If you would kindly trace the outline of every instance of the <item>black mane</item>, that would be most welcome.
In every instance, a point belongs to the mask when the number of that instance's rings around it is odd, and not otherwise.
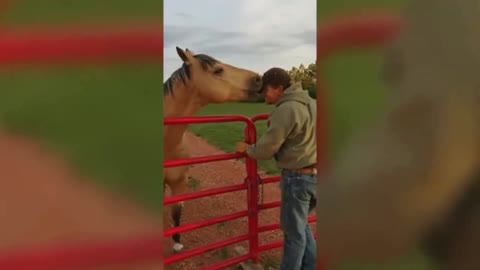
[[[184,63],[181,67],[174,72],[172,74],[164,83],[163,86],[164,91],[164,95],[173,95],[173,85],[175,81],[180,80],[185,84],[187,80],[189,80],[191,76],[190,71],[190,66]],[[212,57],[204,54],[193,55],[200,63],[203,69],[203,70],[207,70],[209,67],[213,67],[219,61]]]

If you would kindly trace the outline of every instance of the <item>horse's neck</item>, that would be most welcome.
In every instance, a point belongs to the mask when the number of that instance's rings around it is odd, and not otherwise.
[[[180,82],[174,82],[174,89],[172,93],[164,96],[164,118],[173,117],[183,117],[192,116],[201,108],[205,105],[198,96],[194,94],[196,92],[192,89],[190,89]],[[168,125],[164,126],[164,141],[165,149],[175,149],[180,144],[188,125],[184,124],[180,125]]]

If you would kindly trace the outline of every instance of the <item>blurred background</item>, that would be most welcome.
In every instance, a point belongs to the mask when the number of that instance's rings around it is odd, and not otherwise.
[[[343,50],[331,55],[321,65],[322,71],[319,75],[327,90],[327,104],[329,112],[329,138],[331,142],[330,150],[332,159],[338,158],[352,134],[367,124],[376,117],[383,107],[385,96],[391,90],[386,88],[380,77],[380,70],[383,59],[383,50],[370,50],[360,49],[358,50]],[[319,24],[331,17],[339,15],[352,14],[370,10],[400,11],[408,1],[402,0],[366,0],[362,1],[350,0],[343,0],[339,1],[317,1],[317,17]],[[356,263],[346,263],[338,268],[344,270],[379,270],[383,269],[396,270],[421,270],[434,269],[425,256],[416,250],[412,250],[410,255],[402,259],[397,264],[383,265],[363,265]]]
[[[79,67],[74,64],[49,66],[45,65],[32,67],[27,65],[16,68],[0,67],[0,123],[6,129],[34,137],[65,155],[76,167],[86,174],[91,175],[101,184],[120,189],[142,203],[157,210],[161,210],[162,200],[159,196],[159,180],[161,176],[161,152],[162,108],[161,95],[162,75],[161,64],[153,61],[146,63],[93,64]],[[60,0],[35,1],[29,0],[12,0],[4,4],[0,16],[0,29],[7,29],[13,33],[16,26],[25,28],[45,26],[66,28],[70,24],[94,31],[96,25],[108,25],[121,30],[122,26],[140,22],[146,22],[160,26],[162,21],[162,1],[148,0],[129,1],[125,0],[84,1]]]
[[[94,33],[102,24],[112,31],[142,31],[156,34],[158,53],[148,61],[121,61],[114,63],[90,63],[79,65],[72,63],[13,64],[3,62],[8,56],[4,51],[0,58],[0,221],[0,248],[21,248],[33,245],[42,247],[122,238],[161,232],[160,216],[162,208],[162,79],[161,46],[163,3],[157,0],[81,0],[47,0],[43,1],[23,0],[0,1],[0,47],[9,45],[4,37],[24,31],[41,37],[44,31],[59,29],[68,37],[76,35],[68,30],[70,26],[88,33]],[[161,269],[158,264],[153,268],[142,268],[138,265],[131,269]],[[51,46],[52,51],[61,50],[60,46]],[[118,44],[110,42],[113,51]]]

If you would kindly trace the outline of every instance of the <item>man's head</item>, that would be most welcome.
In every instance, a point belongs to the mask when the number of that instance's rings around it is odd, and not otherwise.
[[[263,81],[262,92],[265,98],[265,102],[268,104],[272,104],[276,103],[282,94],[284,90],[290,86],[290,77],[287,71],[277,67],[275,67],[268,70],[263,74],[262,81]]]

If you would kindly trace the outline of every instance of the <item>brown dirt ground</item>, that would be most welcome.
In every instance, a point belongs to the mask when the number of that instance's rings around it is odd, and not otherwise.
[[[0,129],[0,249],[20,248],[29,247],[33,245],[56,245],[71,244],[80,242],[111,240],[145,234],[146,232],[161,233],[161,221],[152,214],[134,205],[118,195],[114,195],[103,190],[75,174],[63,160],[56,155],[46,150],[29,138],[10,134]],[[105,267],[100,269],[130,270],[158,270],[164,268],[159,259],[158,262],[140,265]]]
[[[245,164],[241,161],[230,160],[196,165],[192,166],[188,175],[195,180],[191,182],[191,189],[196,191],[242,183],[246,176]],[[182,224],[198,221],[238,211],[246,210],[246,190],[237,192],[197,199],[185,202],[182,217]],[[182,234],[182,241],[184,245],[184,251],[231,237],[247,233],[247,219],[243,218],[188,232]],[[233,251],[233,245],[229,247],[215,250],[165,267],[166,270],[188,270],[199,269],[219,262],[237,256]],[[219,149],[209,144],[201,137],[188,133],[188,142],[190,146],[191,156],[203,156],[225,153]],[[264,184],[263,191],[263,202],[279,201],[280,195],[278,183]],[[279,208],[260,211],[260,226],[279,222]],[[267,266],[278,263],[281,253],[281,248],[261,253],[262,261]],[[259,238],[261,244],[282,240],[279,230],[262,233]],[[173,243],[170,238],[165,238],[164,253],[165,257],[173,254],[172,247]],[[171,227],[170,208],[168,205],[164,210],[163,225]],[[247,242],[239,243],[245,248],[249,247]],[[168,190],[164,196],[169,196]],[[261,171],[259,175],[264,175]]]

